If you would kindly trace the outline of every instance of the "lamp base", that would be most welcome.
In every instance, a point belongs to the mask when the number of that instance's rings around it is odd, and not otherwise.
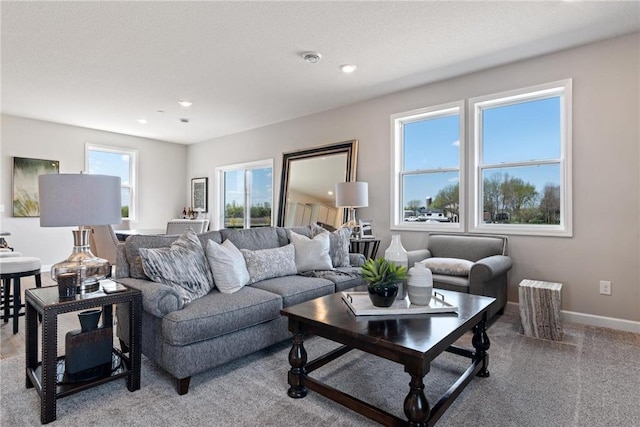
[[[88,243],[90,229],[80,229],[78,230],[73,230],[74,240],[74,247],[71,255],[66,260],[53,265],[51,269],[51,277],[57,282],[58,275],[66,273],[72,273],[77,275],[77,281],[76,294],[83,294],[99,291],[99,280],[107,277],[111,269],[109,262],[92,254]]]

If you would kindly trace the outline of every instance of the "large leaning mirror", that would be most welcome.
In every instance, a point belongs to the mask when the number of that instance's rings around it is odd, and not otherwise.
[[[335,207],[335,183],[356,180],[357,148],[358,140],[351,140],[343,142],[305,149],[293,152],[283,153],[281,184],[278,211],[278,225],[287,227],[308,225],[312,223],[321,223],[337,229],[346,219],[346,212],[341,208]]]

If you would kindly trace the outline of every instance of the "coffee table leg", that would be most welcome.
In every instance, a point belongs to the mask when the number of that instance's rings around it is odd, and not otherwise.
[[[424,386],[423,379],[426,374],[421,372],[416,374],[409,372],[411,376],[410,386],[410,390],[404,401],[404,412],[407,417],[410,426],[427,426],[427,421],[430,414],[430,407],[427,399],[424,393]]]
[[[489,377],[490,375],[488,368],[489,359],[489,355],[487,352],[490,347],[490,341],[488,336],[486,333],[486,327],[487,313],[485,312],[482,319],[474,328],[474,334],[472,340],[472,344],[476,351],[476,359],[482,359],[482,367],[476,376],[483,377]]]
[[[302,384],[302,377],[305,372],[305,367],[307,360],[307,354],[303,344],[303,334],[298,332],[293,334],[293,343],[292,348],[289,353],[289,362],[291,366],[291,369],[288,374],[288,382],[290,386],[287,393],[291,398],[304,398],[307,394],[307,389]]]

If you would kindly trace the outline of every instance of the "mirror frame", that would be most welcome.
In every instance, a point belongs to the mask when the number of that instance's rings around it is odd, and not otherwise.
[[[357,153],[358,149],[358,140],[354,139],[332,144],[283,153],[282,166],[277,225],[281,227],[284,226],[287,195],[289,184],[289,172],[293,161],[325,156],[334,154],[347,153],[347,165],[344,178],[346,182],[356,180]],[[345,209],[343,216],[345,222],[347,214]]]

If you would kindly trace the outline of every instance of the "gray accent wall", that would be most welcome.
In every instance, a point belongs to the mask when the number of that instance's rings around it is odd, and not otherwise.
[[[563,282],[562,309],[571,312],[630,321],[636,329],[640,318],[640,167],[640,33],[630,35],[514,63],[411,89],[344,107],[189,146],[187,156],[187,170],[194,176],[208,176],[210,180],[210,207],[215,203],[215,167],[270,158],[274,159],[274,199],[277,202],[283,152],[352,139],[359,139],[358,180],[369,182],[369,208],[358,209],[358,218],[374,218],[376,235],[382,239],[380,255],[391,241],[390,218],[390,114],[569,78],[573,81],[573,238],[510,236],[509,251],[514,260],[514,267],[509,277],[509,301],[517,302],[519,281],[529,279]],[[426,232],[392,232],[400,234],[406,250],[425,247]],[[612,280],[612,296],[599,295],[599,280]],[[357,73],[348,77],[357,82]],[[274,97],[274,109],[279,101]]]

